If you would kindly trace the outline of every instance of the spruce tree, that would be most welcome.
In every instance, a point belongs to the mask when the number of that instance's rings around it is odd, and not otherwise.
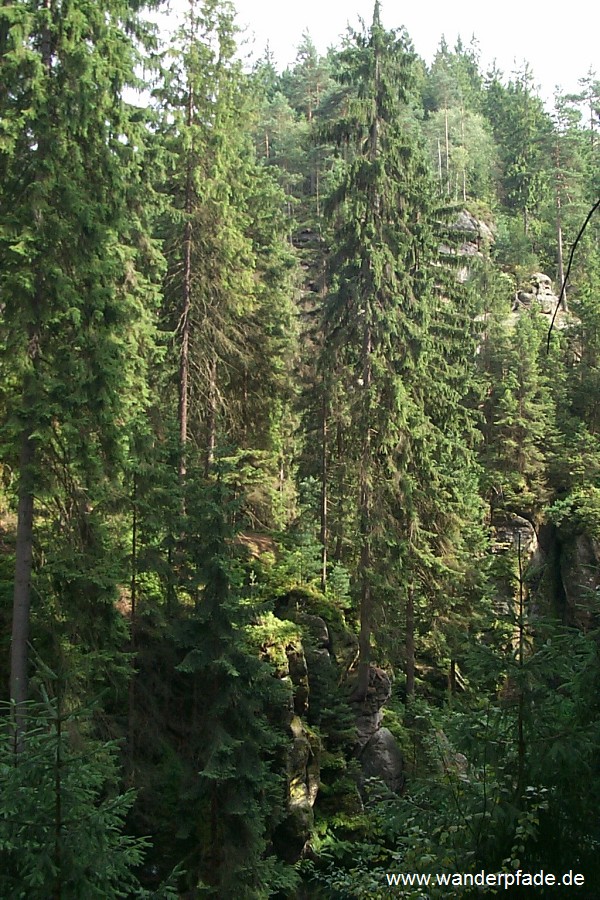
[[[60,697],[51,700],[42,687],[43,703],[26,705],[24,750],[15,758],[9,717],[0,719],[0,761],[3,789],[0,811],[0,889],[2,896],[32,900],[78,900],[83,897],[100,900],[146,896],[133,872],[142,863],[147,841],[124,834],[125,819],[134,799],[132,792],[120,793],[118,783],[117,749],[115,745],[90,739],[89,714],[64,710]]]
[[[185,687],[187,715],[190,719],[189,750],[194,762],[194,771],[185,791],[180,795],[180,836],[189,852],[187,867],[206,893],[217,896],[269,897],[274,889],[285,884],[280,865],[268,852],[270,835],[283,813],[283,783],[274,771],[275,752],[281,739],[267,714],[285,701],[285,690],[265,662],[253,656],[247,632],[258,612],[245,582],[243,545],[235,539],[241,504],[236,461],[216,457],[208,482],[201,477],[201,471],[189,469],[187,486],[190,512],[186,529],[186,580],[182,587],[193,607],[177,624],[176,640],[182,658],[177,669]]]
[[[425,426],[417,382],[427,318],[428,275],[425,270],[429,244],[425,213],[429,188],[426,166],[414,134],[401,111],[410,103],[413,57],[404,35],[384,31],[377,2],[370,30],[357,36],[339,56],[337,77],[346,91],[340,115],[331,125],[330,134],[343,158],[339,182],[330,199],[330,213],[334,230],[334,246],[330,262],[331,289],[324,310],[324,362],[346,376],[358,476],[356,522],[358,542],[357,585],[360,602],[360,661],[356,697],[364,698],[368,686],[372,634],[376,610],[381,601],[381,567],[388,548],[408,539],[410,526],[411,460],[414,438]],[[384,534],[394,520],[393,532]]]
[[[165,193],[166,207],[162,230],[169,267],[165,284],[165,319],[175,332],[179,359],[179,430],[182,453],[180,471],[185,474],[185,444],[203,448],[208,472],[219,445],[227,440],[267,450],[274,440],[267,420],[276,421],[264,406],[285,382],[283,354],[291,349],[287,339],[291,318],[289,298],[293,261],[282,239],[283,224],[279,209],[282,199],[269,175],[258,165],[245,124],[253,115],[253,101],[235,56],[235,27],[232,8],[226,2],[191,3],[184,25],[166,59],[164,86],[155,92],[161,106],[163,139],[166,153]],[[265,334],[270,352],[265,354]]]
[[[127,4],[109,0],[93,5],[31,0],[19,5],[0,8],[0,47],[3,88],[0,97],[3,138],[0,150],[2,193],[0,212],[0,290],[3,297],[2,366],[21,398],[9,422],[19,449],[14,451],[19,478],[11,675],[11,696],[19,710],[28,694],[28,650],[36,497],[55,494],[61,477],[68,493],[66,504],[84,534],[94,501],[94,487],[112,474],[123,443],[130,404],[121,393],[124,385],[138,393],[134,405],[143,399],[141,345],[149,293],[142,269],[149,248],[139,196],[143,127],[123,98],[125,88],[135,83],[134,68],[139,59],[133,35],[142,38],[144,30]]]

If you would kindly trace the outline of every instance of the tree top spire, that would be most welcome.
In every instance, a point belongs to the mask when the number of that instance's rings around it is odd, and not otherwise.
[[[381,17],[380,13],[381,11],[381,7],[380,0],[375,0],[373,15],[373,27],[377,27],[381,26]]]

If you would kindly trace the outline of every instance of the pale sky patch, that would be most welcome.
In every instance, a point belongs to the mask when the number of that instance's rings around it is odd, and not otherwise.
[[[479,46],[482,71],[486,71],[494,62],[508,76],[528,62],[545,99],[550,99],[557,84],[569,93],[578,90],[578,79],[586,75],[589,69],[599,70],[600,6],[587,0],[573,0],[559,7],[539,0],[501,0],[472,3],[443,0],[413,0],[409,3],[386,0],[382,4],[382,19],[387,28],[405,26],[418,54],[430,64],[443,33],[451,50],[459,33],[466,46],[474,33]],[[300,0],[296,2],[278,3],[271,0],[237,0],[238,23],[246,28],[246,40],[243,51],[259,58],[268,43],[280,68],[292,64],[304,31],[308,30],[319,51],[324,53],[329,45],[337,45],[348,24],[357,27],[360,16],[369,24],[372,18],[373,0]],[[186,0],[171,0],[174,12],[186,8]]]

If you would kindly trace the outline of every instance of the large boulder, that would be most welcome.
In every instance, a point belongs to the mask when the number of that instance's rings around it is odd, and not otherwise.
[[[553,286],[552,281],[545,273],[535,272],[529,276],[529,283],[522,286],[514,295],[511,314],[509,321],[514,326],[520,315],[533,307],[542,314],[548,317],[548,327],[553,319],[555,329],[561,329],[571,327],[580,321],[572,312],[562,307],[556,312],[559,301],[559,297]]]
[[[392,733],[386,727],[380,727],[372,736],[364,747],[359,757],[364,778],[378,778],[393,792],[398,792],[404,787],[404,763],[401,751]]]
[[[491,230],[486,223],[476,217],[466,209],[462,209],[449,229],[455,232],[463,237],[465,243],[461,249],[461,252],[465,252],[469,255],[473,255],[473,251],[465,246],[468,244],[474,245],[477,251],[483,246],[488,247],[494,243],[494,236]]]
[[[518,312],[536,305],[539,311],[546,315],[552,315],[555,311],[558,300],[558,296],[555,294],[550,277],[541,272],[536,272],[531,275],[526,289],[521,289],[516,292],[513,303],[513,312]]]
[[[383,669],[371,665],[369,672],[369,682],[366,696],[362,700],[350,698],[350,704],[355,716],[356,730],[356,740],[355,751],[361,765],[362,773],[361,781],[372,777],[379,778],[392,791],[398,792],[404,784],[402,755],[399,747],[391,732],[382,726],[382,710],[391,695],[391,680]]]

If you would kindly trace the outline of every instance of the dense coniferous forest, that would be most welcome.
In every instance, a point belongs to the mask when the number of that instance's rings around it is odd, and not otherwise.
[[[239,62],[234,8],[225,0],[192,0],[169,42],[145,19],[160,3],[122,0],[20,0],[0,5],[0,701],[0,898],[44,900],[131,898],[459,898],[480,895],[471,885],[389,886],[392,873],[579,873],[578,898],[600,897],[600,212],[600,79],[582,71],[579,95],[556,94],[551,110],[539,98],[531,72],[482,72],[476,44],[441,42],[431,66],[420,58],[404,30],[385,30],[376,1],[372,18],[322,57],[306,32],[293,65],[280,73],[268,51],[250,71]],[[525,879],[506,896],[548,896]]]

